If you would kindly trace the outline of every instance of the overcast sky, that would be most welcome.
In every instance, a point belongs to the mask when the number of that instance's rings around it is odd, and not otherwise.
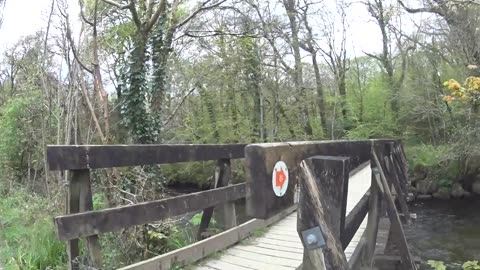
[[[4,19],[2,27],[0,29],[0,51],[13,44],[23,36],[29,35],[34,33],[38,30],[45,28],[52,0],[7,0],[4,12]],[[371,19],[366,8],[363,4],[358,3],[351,6],[348,12],[348,50],[349,56],[359,56],[363,54],[363,51],[368,52],[378,52],[381,48],[381,36],[377,25]],[[72,21],[78,18],[78,2],[75,0],[69,0],[69,12]],[[403,22],[407,27],[411,24],[407,18]],[[325,0],[329,3],[334,3],[334,0]],[[314,18],[318,20],[322,20],[322,18]]]

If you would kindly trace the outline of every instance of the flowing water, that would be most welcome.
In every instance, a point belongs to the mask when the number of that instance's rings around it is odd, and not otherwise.
[[[432,269],[426,266],[427,260],[436,260],[445,262],[447,269],[461,269],[463,262],[470,260],[480,260],[480,199],[453,200],[441,200],[417,201],[410,205],[410,211],[417,214],[417,218],[413,225],[405,227],[406,236],[413,254],[420,257],[423,263],[422,269]]]

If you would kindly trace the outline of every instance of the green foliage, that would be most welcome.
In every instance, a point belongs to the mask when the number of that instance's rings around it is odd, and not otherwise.
[[[452,150],[453,146],[449,145],[440,145],[436,146],[423,144],[412,146],[406,147],[407,160],[412,174],[416,177],[416,175],[422,175],[427,178],[431,179],[438,184],[439,189],[443,191],[449,191],[454,181],[458,180],[461,176],[460,163],[452,154]]]
[[[446,267],[443,262],[439,261],[429,260],[428,263],[434,270],[446,270]]]
[[[45,210],[48,203],[45,199],[28,194],[25,190],[20,189],[10,195],[3,197],[0,201],[0,227],[1,251],[0,255],[6,269],[55,269],[64,266],[66,259],[65,247],[64,243],[58,241],[54,231],[52,220],[53,213]]]
[[[469,261],[465,262],[462,266],[464,270],[480,270],[480,266],[479,261],[475,260],[473,261]]]
[[[436,146],[430,145],[423,144],[419,145],[406,147],[406,153],[409,165],[414,171],[418,167],[432,167],[437,166],[445,161],[449,160],[449,154],[451,150],[451,146],[447,145],[442,145]]]
[[[473,261],[468,261],[464,263],[463,262],[462,269],[465,270],[479,270],[480,268],[479,262],[475,260]],[[442,261],[428,260],[428,265],[432,267],[435,270],[447,270],[447,268],[443,262]]]

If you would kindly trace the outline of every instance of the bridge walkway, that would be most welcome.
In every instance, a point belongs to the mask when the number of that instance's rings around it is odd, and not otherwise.
[[[303,247],[296,230],[297,218],[296,210],[283,219],[266,229],[266,231],[257,237],[253,236],[219,253],[201,261],[191,269],[202,270],[250,270],[254,269],[263,270],[289,270],[298,268],[302,264],[303,256]],[[347,201],[347,213],[348,215],[370,187],[371,181],[371,170],[369,165],[349,177],[349,185]],[[345,251],[347,262],[351,257],[364,232],[367,223],[368,215],[367,215],[348,246]]]

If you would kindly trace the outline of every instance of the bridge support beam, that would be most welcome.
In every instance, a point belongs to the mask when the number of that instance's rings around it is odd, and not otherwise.
[[[332,157],[316,156],[305,160],[300,163],[300,172],[301,178],[299,182],[300,188],[300,195],[297,225],[297,230],[305,249],[304,251],[303,270],[347,270],[348,266],[340,239],[340,235],[342,230],[341,224],[344,224],[346,203],[345,196],[337,196],[347,191],[344,187],[348,181],[349,172],[348,167],[348,158],[340,157]],[[318,247],[317,243],[319,239],[313,236],[305,236],[302,232],[319,226],[324,242],[325,247]]]

